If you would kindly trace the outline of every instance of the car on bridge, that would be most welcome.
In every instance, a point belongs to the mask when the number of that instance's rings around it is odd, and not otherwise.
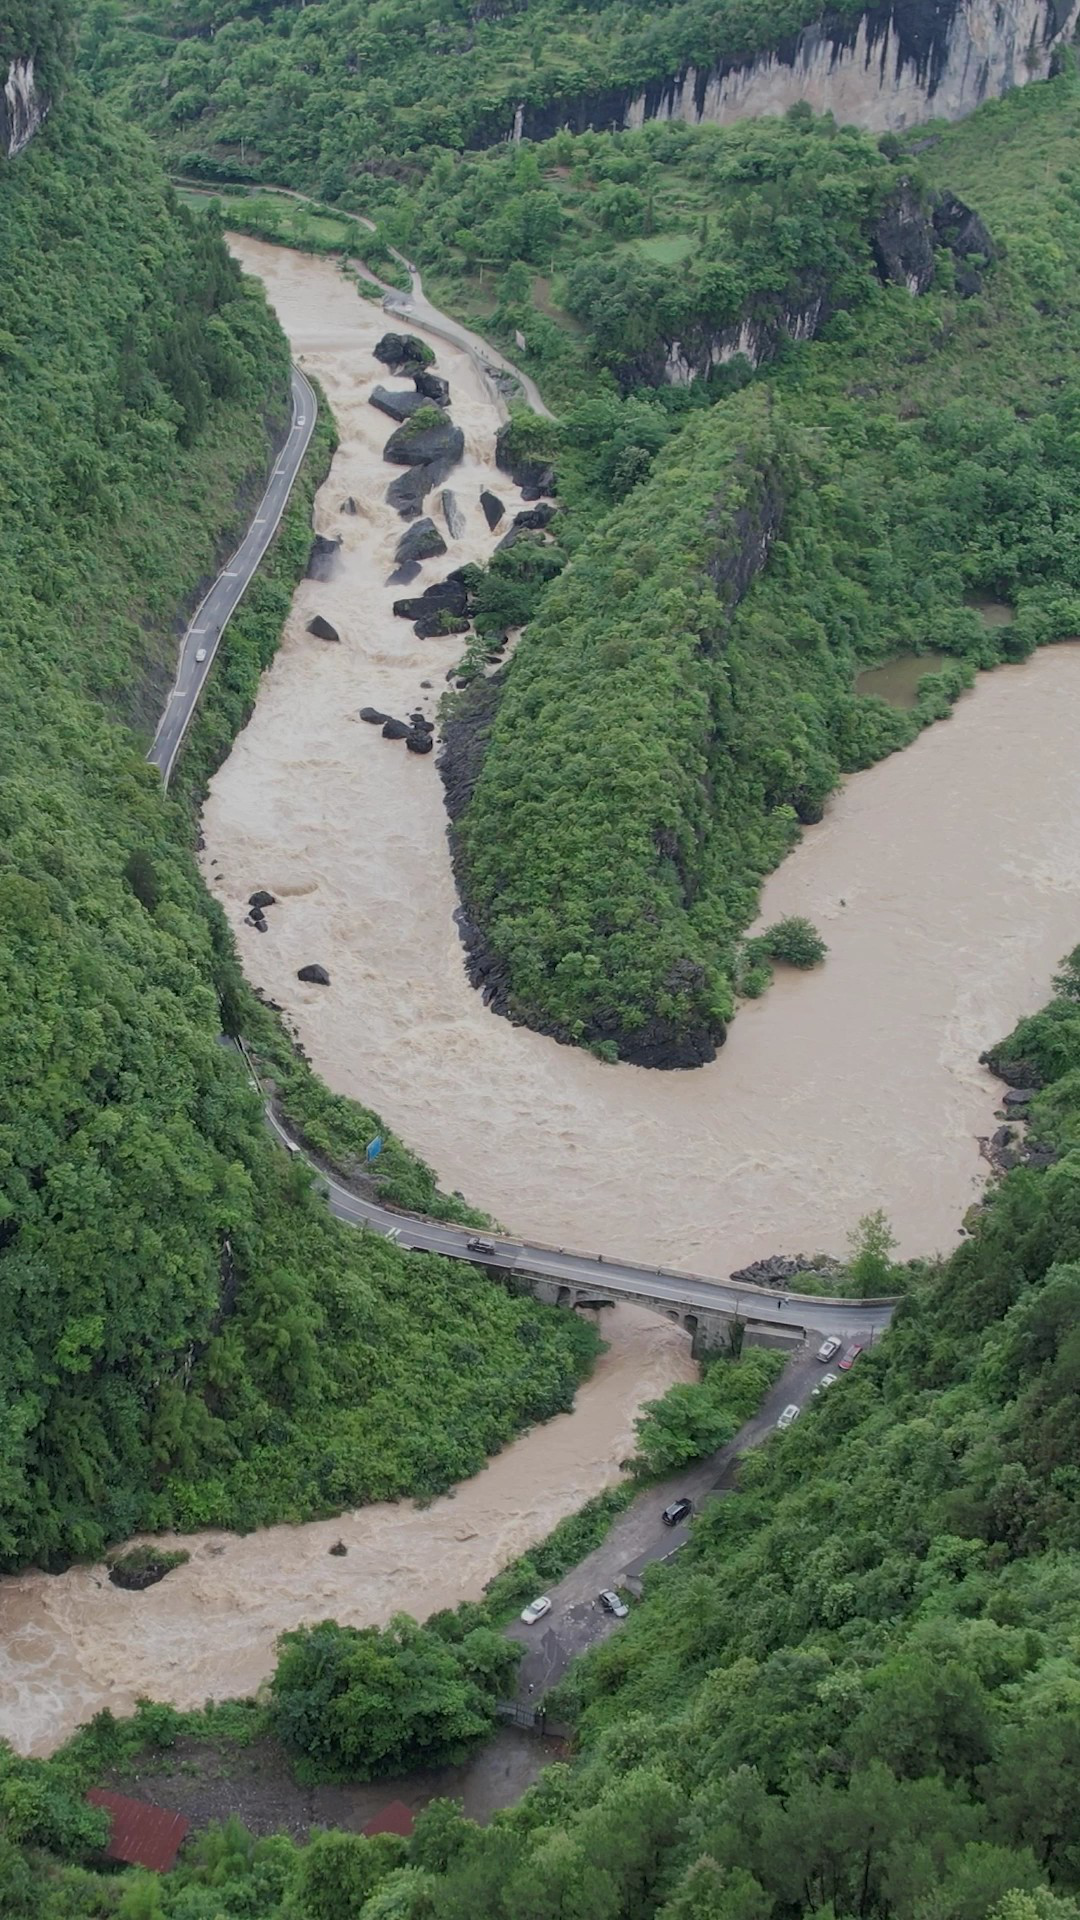
[[[481,1238],[470,1238],[467,1242],[467,1251],[493,1257],[497,1250],[493,1243]]]
[[[523,1610],[520,1618],[523,1623],[531,1626],[551,1611],[552,1603],[551,1598],[545,1595],[536,1598]]]

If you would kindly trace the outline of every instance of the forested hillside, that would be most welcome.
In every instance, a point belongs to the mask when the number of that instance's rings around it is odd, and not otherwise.
[[[568,7],[566,0],[462,6],[451,0],[419,0],[410,8],[329,0],[311,12],[286,5],[206,4],[204,0],[153,0],[136,14],[115,0],[83,6],[82,58],[94,85],[154,131],[173,164],[213,177],[287,182],[366,212],[371,181],[396,176],[401,155],[422,172],[438,150],[487,145],[506,136],[519,100],[538,103],[667,77],[687,61],[753,53],[821,14],[815,0],[683,0],[647,9],[619,0]],[[858,0],[844,0],[835,14],[859,12]]]
[[[1080,948],[1063,967],[1055,999],[996,1053],[1010,1077],[1043,1084],[1030,1125],[1057,1163],[1011,1173],[983,1209],[968,1242],[914,1286],[884,1341],[790,1430],[744,1464],[739,1491],[709,1505],[677,1559],[651,1570],[644,1603],[614,1637],[575,1668],[553,1707],[578,1719],[581,1751],[574,1764],[551,1766],[518,1805],[481,1829],[438,1800],[421,1815],[412,1840],[329,1832],[298,1853],[284,1837],[253,1842],[236,1823],[197,1842],[175,1876],[105,1881],[72,1865],[93,1846],[79,1792],[117,1737],[104,1715],[86,1744],[48,1764],[8,1762],[0,1788],[11,1840],[0,1862],[11,1913],[57,1920],[114,1912],[133,1920],[593,1920],[1076,1920],[1080,1890],[1080,1816],[1073,1784],[1080,1759],[1080,1399]],[[283,1700],[297,1684],[305,1741],[346,1739],[391,1684],[396,1708],[376,1733],[392,1733],[399,1703],[436,1699],[415,1691],[421,1674],[497,1653],[464,1610],[460,1623],[441,1615],[442,1654],[400,1625],[397,1682],[389,1648],[355,1647],[353,1720],[342,1712],[339,1635],[290,1636],[274,1689]],[[169,1743],[178,1730],[169,1715],[147,1708],[138,1739]]]
[[[1077,508],[1080,329],[1077,320],[1080,208],[1070,150],[1080,110],[1075,80],[1067,76],[996,105],[938,139],[929,186],[945,189],[956,167],[978,210],[984,204],[1003,254],[982,273],[980,291],[958,286],[951,256],[938,254],[934,287],[919,299],[902,288],[865,287],[856,309],[837,312],[814,345],[786,349],[742,392],[683,396],[681,413],[641,388],[622,401],[602,385],[569,412],[555,457],[566,473],[567,526],[595,526],[537,603],[492,717],[489,697],[477,705],[475,726],[489,741],[471,801],[455,825],[458,868],[471,918],[474,974],[495,987],[495,1005],[546,1030],[651,1065],[688,1065],[711,1056],[746,971],[737,938],[753,914],[758,884],[845,771],[865,765],[944,713],[969,670],[1080,628]],[[913,716],[855,697],[856,667],[906,648],[956,656],[943,675],[928,678]],[[713,136],[743,157],[816,134],[812,124]],[[1015,606],[1016,622],[990,631],[966,600],[984,594]],[[622,503],[597,519],[598,490]],[[469,734],[471,695],[455,726]]]
[[[192,824],[143,760],[160,690],[170,677],[179,621],[262,487],[273,441],[287,418],[288,350],[257,286],[242,280],[211,228],[179,209],[142,134],[124,130],[72,86],[24,152],[0,165],[0,587],[4,640],[0,655],[0,1566],[92,1553],[139,1525],[253,1524],[403,1492],[433,1491],[475,1468],[521,1424],[567,1405],[594,1337],[570,1318],[514,1301],[467,1270],[419,1262],[329,1222],[299,1173],[271,1145],[238,1058],[220,1044],[221,1030],[255,1018],[223,923],[195,873]],[[310,539],[310,475],[283,534],[284,577],[238,621],[214,676],[231,694],[194,738],[195,758],[243,716],[233,666],[273,647]],[[342,1128],[343,1116],[308,1096],[315,1121]],[[427,1394],[404,1393],[420,1374]]]

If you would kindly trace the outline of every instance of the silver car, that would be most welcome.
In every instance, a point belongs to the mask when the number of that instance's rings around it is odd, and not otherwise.
[[[801,1410],[798,1404],[792,1403],[784,1408],[776,1423],[777,1429],[783,1431],[788,1429],[798,1417]]]

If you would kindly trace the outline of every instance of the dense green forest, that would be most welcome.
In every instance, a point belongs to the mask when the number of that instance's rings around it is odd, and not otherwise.
[[[460,5],[456,0],[417,0],[405,9],[380,0],[325,0],[315,11],[283,4],[252,7],[244,0],[151,0],[135,12],[117,0],[84,0],[81,31],[82,63],[93,84],[153,131],[173,165],[206,177],[287,183],[367,213],[373,183],[400,175],[402,155],[420,173],[440,151],[487,145],[508,136],[518,102],[544,104],[609,89],[635,88],[673,74],[688,61],[705,68],[717,59],[753,53],[822,13],[813,0],[688,0],[647,7],[624,0],[570,6],[563,0]],[[856,0],[843,0],[833,13],[861,11]]]
[[[739,1490],[703,1511],[682,1554],[651,1571],[644,1601],[620,1632],[575,1667],[552,1706],[577,1718],[581,1753],[573,1765],[551,1766],[519,1804],[480,1829],[438,1800],[422,1814],[410,1842],[329,1832],[298,1852],[285,1838],[254,1841],[235,1822],[198,1840],[170,1878],[103,1877],[72,1862],[92,1858],[96,1835],[80,1789],[103,1767],[169,1747],[183,1723],[167,1709],[146,1707],[130,1726],[100,1720],[51,1763],[7,1761],[0,1786],[9,1839],[0,1861],[7,1911],[53,1920],[111,1914],[129,1920],[663,1920],[1075,1920],[1080,1892],[1080,1818],[1074,1780],[1080,1757],[1080,1396],[1080,948],[1062,970],[1055,999],[995,1052],[998,1066],[1041,1084],[1030,1130],[1059,1155],[1052,1166],[1011,1172],[982,1206],[970,1237],[948,1262],[923,1271],[881,1344],[791,1430],[744,1463]],[[463,1608],[419,1634],[406,1621],[366,1638],[326,1627],[286,1641],[272,1708],[293,1747],[336,1760],[339,1742],[391,1739],[401,1713],[440,1715],[431,1737],[471,1723],[500,1660],[480,1610]],[[204,1728],[247,1738],[256,1709],[215,1709]]]
[[[0,350],[4,427],[0,442],[0,716],[0,1566],[90,1554],[139,1525],[253,1524],[405,1493],[430,1493],[474,1470],[520,1426],[568,1405],[596,1338],[577,1321],[514,1299],[469,1270],[414,1258],[330,1222],[303,1174],[273,1149],[238,1058],[218,1043],[223,1024],[250,1032],[323,1151],[347,1150],[372,1124],[291,1065],[284,1037],[245,991],[226,926],[196,876],[192,818],[142,759],[183,616],[250,509],[287,414],[287,348],[258,288],[240,277],[211,228],[176,205],[146,142],[71,89],[23,154],[0,167]],[[278,576],[257,587],[228,639],[178,785],[212,764],[244,717],[307,555],[312,475],[307,475],[281,541]],[[414,1196],[426,1177],[396,1148],[397,1186]],[[421,1401],[407,1387],[421,1374],[430,1390]],[[313,458],[327,460],[325,429]]]
[[[972,670],[1080,628],[1080,546],[1077,541],[1080,202],[1071,155],[1080,103],[1073,77],[1006,99],[937,138],[928,187],[957,180],[987,214],[1004,255],[985,272],[981,292],[963,298],[940,256],[935,288],[917,301],[900,288],[871,288],[855,312],[838,311],[816,343],[789,348],[747,387],[682,415],[641,389],[624,400],[601,384],[569,414],[554,455],[568,478],[560,540],[574,549],[564,572],[536,601],[493,717],[486,695],[476,714],[489,742],[471,801],[455,827],[459,878],[479,933],[472,947],[477,974],[496,985],[501,1010],[604,1052],[660,1065],[694,1065],[720,1041],[746,967],[738,936],[752,917],[759,883],[845,771],[867,765],[943,713]],[[942,675],[927,677],[914,715],[854,696],[856,667],[906,648],[956,656]],[[642,437],[636,467],[628,432],[606,482],[622,503],[601,518],[589,510],[590,463],[607,461],[627,408]],[[736,153],[820,138],[809,121],[736,137]],[[1015,623],[989,631],[967,600],[985,595],[1015,606]]]

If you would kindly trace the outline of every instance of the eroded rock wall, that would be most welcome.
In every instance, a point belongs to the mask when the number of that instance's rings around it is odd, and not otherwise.
[[[725,124],[744,118],[781,114],[799,101],[873,132],[900,131],[931,118],[960,119],[986,100],[1049,74],[1055,49],[1071,36],[1080,15],[1080,0],[894,0],[856,14],[825,13],[818,22],[785,39],[768,53],[720,60],[707,69],[692,66],[643,88],[611,88],[537,105],[521,103],[503,137],[545,140],[566,126],[575,131],[636,128],[653,119]]]
[[[35,64],[33,56],[11,60],[0,96],[0,154],[11,159],[27,146],[43,123],[48,113],[49,103],[38,87],[35,78]]]

